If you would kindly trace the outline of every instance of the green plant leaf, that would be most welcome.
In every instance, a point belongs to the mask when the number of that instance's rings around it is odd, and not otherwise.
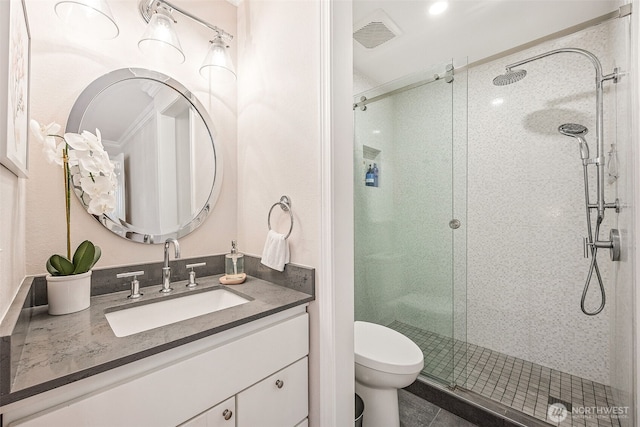
[[[79,245],[74,254],[73,259],[74,270],[72,274],[81,274],[89,271],[93,264],[95,253],[95,247],[90,241],[86,240]]]
[[[59,274],[64,276],[74,274],[74,267],[73,263],[66,258],[59,255],[54,255],[50,257],[48,262]]]
[[[48,259],[46,263],[46,268],[47,270],[50,274],[56,276],[61,274],[55,269],[51,263],[51,259]]]
[[[95,250],[95,252],[93,260],[89,269],[93,268],[93,267],[101,257],[101,250],[99,246],[94,246]]]

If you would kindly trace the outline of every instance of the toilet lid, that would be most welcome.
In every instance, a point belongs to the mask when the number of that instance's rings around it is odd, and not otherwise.
[[[354,340],[355,362],[366,367],[384,372],[399,374],[412,374],[420,371],[423,367],[423,354],[419,347],[411,340],[402,334],[384,326],[367,322],[356,321],[354,327]]]

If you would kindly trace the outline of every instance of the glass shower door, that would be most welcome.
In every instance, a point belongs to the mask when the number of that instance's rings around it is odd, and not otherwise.
[[[454,384],[463,373],[466,336],[466,274],[464,226],[466,205],[466,75],[457,75],[450,81],[444,65],[430,72],[357,95],[356,102],[366,97],[366,108],[361,104],[355,107],[355,262],[356,318],[388,326],[411,338],[423,351],[425,358],[423,374],[449,385]],[[443,77],[433,80],[434,73]]]

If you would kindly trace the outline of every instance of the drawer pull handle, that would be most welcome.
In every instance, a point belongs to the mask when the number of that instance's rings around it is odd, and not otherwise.
[[[222,415],[223,415],[224,419],[226,420],[230,420],[233,415],[233,412],[227,409],[225,409]]]
[[[276,384],[277,388],[281,389],[284,385],[284,382],[281,380],[277,380],[275,384]]]

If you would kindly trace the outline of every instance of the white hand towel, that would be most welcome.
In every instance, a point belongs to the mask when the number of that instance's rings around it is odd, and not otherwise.
[[[275,270],[280,271],[284,271],[285,264],[289,262],[289,248],[287,240],[284,235],[278,233],[271,229],[268,233],[263,251],[261,262],[264,265]]]

